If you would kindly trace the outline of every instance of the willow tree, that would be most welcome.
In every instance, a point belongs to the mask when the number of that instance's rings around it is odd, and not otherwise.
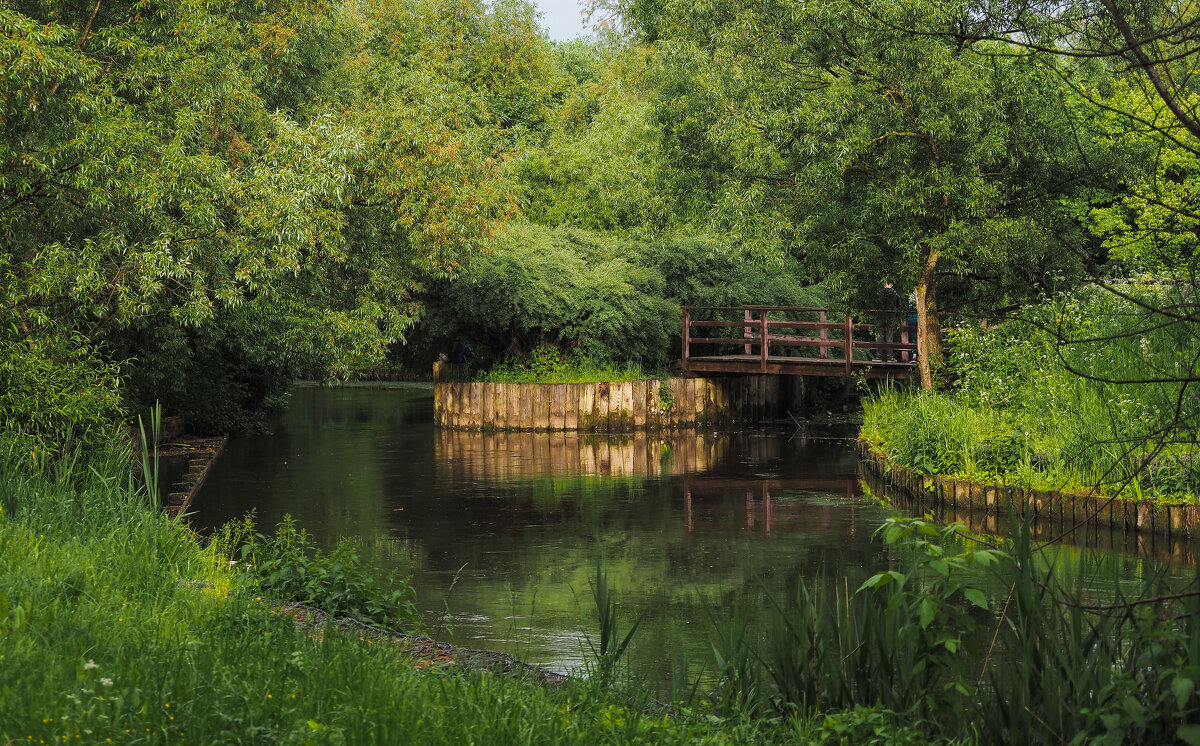
[[[400,2],[227,2],[219,8],[197,0],[95,3],[19,2],[0,5],[0,266],[0,402],[5,426],[37,436],[111,415],[129,380],[136,396],[187,406],[190,386],[211,383],[230,371],[242,371],[223,389],[190,393],[254,406],[297,374],[326,375],[381,356],[389,343],[402,338],[417,313],[412,291],[426,273],[450,272],[488,236],[512,205],[499,173],[499,148],[486,90],[475,90],[469,65],[452,63],[461,40],[449,35],[403,55],[394,50],[396,17],[425,17],[429,26],[458,12],[456,8]],[[32,398],[53,370],[91,371],[55,385],[59,401]],[[55,425],[43,413],[61,411]]]
[[[662,121],[673,139],[681,171],[707,174],[689,183],[706,183],[714,216],[749,242],[799,256],[814,276],[838,280],[860,308],[870,307],[879,283],[886,278],[916,288],[921,379],[930,388],[939,358],[939,288],[947,277],[990,288],[984,300],[999,306],[1034,289],[1039,277],[1061,262],[1043,227],[1060,219],[1056,199],[1074,186],[1076,144],[1064,122],[1069,113],[1059,78],[1021,56],[1007,56],[1003,42],[976,40],[967,32],[972,11],[965,4],[722,0],[716,3],[636,0],[623,9],[631,27],[659,49],[663,60]]]

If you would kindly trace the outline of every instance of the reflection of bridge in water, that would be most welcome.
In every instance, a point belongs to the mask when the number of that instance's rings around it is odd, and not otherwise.
[[[573,433],[500,432],[486,433],[442,429],[437,432],[435,445],[438,468],[456,479],[485,483],[517,482],[548,477],[557,478],[585,476],[642,479],[666,479],[678,484],[687,532],[740,528],[770,536],[772,532],[828,528],[832,508],[802,497],[802,493],[815,493],[853,501],[860,493],[855,461],[840,466],[817,459],[789,465],[784,476],[761,476],[745,473],[746,469],[783,461],[800,446],[777,437],[756,437],[744,434],[664,433],[632,433],[619,437]]]
[[[747,478],[688,475],[682,477],[685,518],[688,533],[699,530],[726,530],[733,524],[728,515],[722,516],[723,520],[714,519],[711,512],[704,509],[712,497],[741,493],[745,496],[745,529],[751,532],[761,531],[769,539],[773,528],[798,528],[797,524],[807,527],[816,523],[827,529],[832,511],[830,507],[780,498],[780,492],[814,492],[840,496],[853,501],[859,494],[858,476],[853,474],[814,474],[784,478]],[[698,512],[703,520],[696,520]]]

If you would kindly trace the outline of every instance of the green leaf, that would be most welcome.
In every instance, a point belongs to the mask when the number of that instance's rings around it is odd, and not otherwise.
[[[1176,700],[1176,708],[1182,710],[1189,699],[1195,690],[1195,682],[1184,676],[1178,676],[1171,683],[1171,690]]]
[[[937,615],[938,609],[938,604],[934,602],[932,598],[926,597],[921,602],[918,609],[918,613],[920,625],[923,629],[927,629]]]
[[[865,589],[870,588],[881,588],[892,582],[899,584],[903,584],[906,580],[906,576],[896,571],[886,571],[877,574],[868,579],[858,588],[856,592],[860,592]]]
[[[976,606],[982,609],[987,609],[988,607],[987,600],[984,594],[980,589],[974,588],[967,588],[962,591],[965,598]]]
[[[1200,724],[1186,724],[1178,726],[1176,733],[1178,739],[1192,746],[1200,746]]]

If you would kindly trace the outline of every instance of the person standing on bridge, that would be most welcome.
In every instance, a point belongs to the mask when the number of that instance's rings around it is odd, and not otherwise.
[[[895,344],[897,336],[901,306],[901,300],[891,281],[885,280],[882,287],[878,292],[877,333],[877,341],[881,344]],[[897,351],[893,349],[882,348],[877,350],[873,358],[877,361],[891,361],[900,360]]]

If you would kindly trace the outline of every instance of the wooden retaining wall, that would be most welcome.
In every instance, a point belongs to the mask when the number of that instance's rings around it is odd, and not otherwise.
[[[903,493],[926,509],[935,513],[961,517],[964,522],[975,523],[970,517],[981,516],[984,530],[1002,530],[1010,508],[1031,520],[1037,534],[1048,535],[1088,532],[1092,537],[1118,534],[1125,538],[1113,544],[1127,548],[1142,548],[1158,539],[1188,543],[1200,538],[1200,505],[1166,505],[1150,501],[1092,496],[999,485],[987,485],[948,477],[921,475],[905,467],[891,464],[887,457],[860,441],[859,448],[864,467],[890,489]]]
[[[576,384],[515,384],[472,382],[441,382],[434,384],[435,423],[441,427],[476,430],[575,431],[623,432],[645,430],[670,430],[771,419],[780,415],[780,395],[790,383],[781,383],[779,376],[760,375],[731,378],[673,378],[666,381],[654,380]]]

